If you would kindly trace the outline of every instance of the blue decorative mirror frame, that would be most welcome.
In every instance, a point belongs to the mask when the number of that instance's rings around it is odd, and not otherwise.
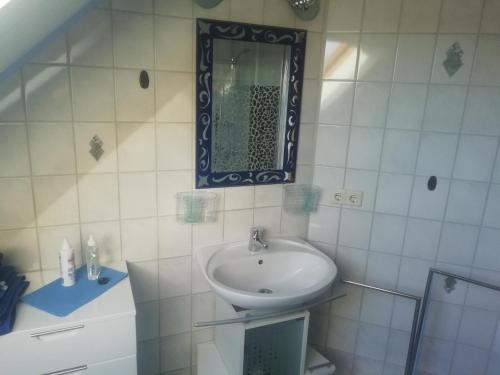
[[[263,184],[294,183],[297,158],[299,128],[306,41],[306,31],[304,30],[202,19],[197,19],[196,88],[196,188],[211,188]],[[230,41],[254,42],[267,44],[284,45],[290,52],[288,74],[283,80],[287,87],[287,98],[283,97],[283,140],[279,146],[283,149],[280,156],[282,169],[256,170],[218,171],[213,170],[214,157],[212,147],[212,143],[214,119],[212,115],[212,108],[214,99],[213,86],[214,42],[218,39],[224,39]]]

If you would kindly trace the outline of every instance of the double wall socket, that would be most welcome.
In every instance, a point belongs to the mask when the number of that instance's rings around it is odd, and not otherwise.
[[[359,207],[362,205],[363,197],[363,193],[359,191],[338,190],[333,192],[333,203],[339,204]]]

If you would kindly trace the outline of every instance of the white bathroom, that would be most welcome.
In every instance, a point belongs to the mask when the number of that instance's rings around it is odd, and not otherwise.
[[[0,0],[0,375],[499,375],[500,363],[500,0]]]

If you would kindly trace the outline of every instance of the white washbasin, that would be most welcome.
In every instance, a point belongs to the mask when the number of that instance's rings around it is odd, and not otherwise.
[[[337,275],[337,267],[331,259],[308,243],[300,239],[289,238],[285,239],[271,239],[267,241],[269,247],[253,254],[248,251],[248,242],[239,242],[196,248],[195,256],[204,276],[215,293],[231,304],[244,308],[255,309],[265,309],[279,307],[299,305],[319,295],[327,290]]]

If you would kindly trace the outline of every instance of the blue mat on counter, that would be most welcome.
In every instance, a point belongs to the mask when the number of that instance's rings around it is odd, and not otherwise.
[[[60,317],[66,316],[86,304],[93,300],[111,288],[128,275],[126,273],[102,266],[99,277],[105,277],[110,279],[105,285],[98,284],[97,280],[88,280],[86,266],[83,266],[76,270],[76,284],[70,287],[63,287],[61,278],[60,278],[21,298],[22,301],[34,307]]]

